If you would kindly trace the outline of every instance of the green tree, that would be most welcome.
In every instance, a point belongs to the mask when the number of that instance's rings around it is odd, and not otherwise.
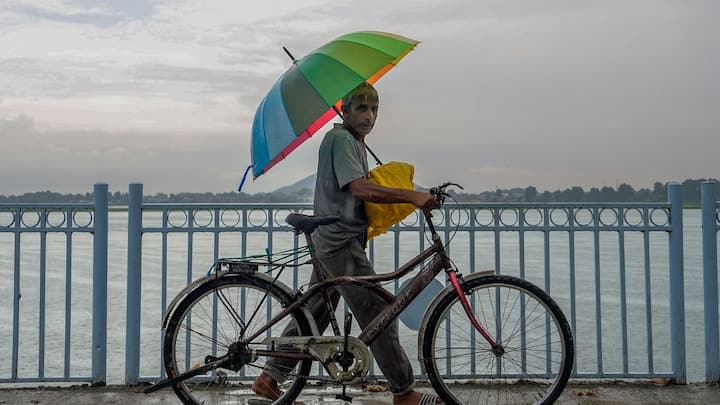
[[[578,186],[574,186],[574,187],[563,190],[562,201],[569,202],[583,202],[585,199],[585,193],[582,187]]]
[[[528,186],[524,191],[524,201],[529,202],[533,201],[537,201],[538,197],[538,191],[536,187],[532,186]]]
[[[592,187],[588,193],[586,197],[586,201],[594,202],[601,201],[601,195],[600,190],[596,187]]]
[[[636,193],[636,195],[635,200],[645,202],[652,201],[652,192],[650,189],[646,188],[640,188]]]
[[[686,179],[682,184],[682,196],[685,203],[691,202],[698,203],[700,200],[700,193],[701,183],[705,181],[705,179]]]
[[[660,182],[655,182],[653,187],[652,196],[652,201],[666,201],[667,199],[667,189],[666,185]]]
[[[616,194],[614,188],[613,188],[609,186],[603,186],[600,190],[600,200],[598,201],[608,202],[612,202],[616,201]]]
[[[616,195],[617,201],[621,201],[626,202],[635,200],[635,191],[632,186],[625,183],[622,183],[618,188]]]

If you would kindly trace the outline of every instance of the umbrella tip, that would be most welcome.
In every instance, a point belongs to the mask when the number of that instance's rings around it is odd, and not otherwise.
[[[285,52],[290,58],[295,64],[296,60],[295,58],[285,46],[282,46],[282,47]]]

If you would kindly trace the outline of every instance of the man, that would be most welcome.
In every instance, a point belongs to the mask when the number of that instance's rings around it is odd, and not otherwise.
[[[439,207],[438,201],[430,193],[384,187],[367,180],[368,166],[364,140],[373,128],[378,114],[379,98],[375,89],[369,84],[363,83],[342,99],[343,124],[337,124],[327,133],[320,146],[314,202],[314,212],[316,216],[339,215],[340,221],[330,225],[319,227],[312,235],[320,269],[326,277],[349,275],[355,276],[375,274],[365,252],[368,223],[364,208],[364,201],[379,203],[410,203],[423,210],[428,210]],[[398,339],[397,323],[393,323],[370,347],[379,366],[389,383],[395,405],[414,405],[420,403],[422,395],[414,390],[414,372]],[[339,289],[363,329],[387,304],[381,297],[361,287],[353,286],[344,286]],[[255,381],[252,388],[259,395],[275,400],[281,394],[277,382],[282,379],[282,375],[264,371]],[[321,299],[308,303],[321,331],[327,327],[329,320]],[[279,366],[280,360],[270,360],[271,367],[291,367],[290,363]],[[331,299],[336,306],[339,297],[335,291]],[[314,275],[312,282],[318,278]]]

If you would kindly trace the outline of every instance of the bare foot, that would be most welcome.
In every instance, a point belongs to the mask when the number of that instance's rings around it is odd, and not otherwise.
[[[409,392],[409,393],[401,395],[395,395],[393,399],[393,405],[417,405],[420,403],[421,399],[424,394],[420,392],[414,391]],[[438,397],[436,397],[436,404],[443,404],[442,400]]]
[[[279,388],[277,383],[272,377],[267,374],[263,372],[257,378],[253,383],[251,388],[254,393],[265,398],[269,399],[273,401],[277,400],[282,394],[282,392]]]

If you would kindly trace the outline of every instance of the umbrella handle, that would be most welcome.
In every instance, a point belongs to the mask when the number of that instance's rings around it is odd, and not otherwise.
[[[241,191],[245,182],[247,178],[247,176],[250,170],[253,166],[251,163],[246,169],[238,188],[238,192],[242,192]]]
[[[365,147],[371,155],[372,155],[376,162],[376,166],[377,164],[379,166],[383,164],[381,162],[379,159],[364,141],[363,143]]]
[[[375,160],[377,166],[379,166],[383,164],[375,154],[363,140],[363,142],[364,146],[373,157]],[[331,106],[338,116],[342,118],[342,115],[340,111],[337,107],[336,105]],[[289,53],[288,51],[288,55],[290,55]]]

